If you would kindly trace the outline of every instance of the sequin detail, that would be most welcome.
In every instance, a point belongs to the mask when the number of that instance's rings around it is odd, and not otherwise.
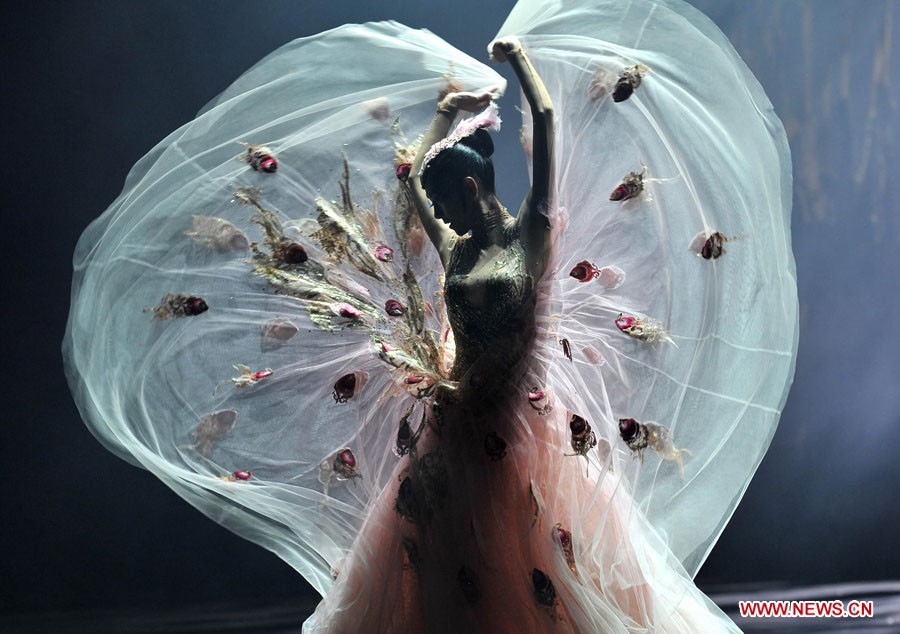
[[[477,272],[473,271],[481,254],[472,237],[459,239],[452,249],[445,286],[445,297],[449,320],[455,337],[457,355],[453,375],[459,374],[484,352],[501,339],[522,330],[523,324],[520,319],[523,305],[528,297],[533,284],[532,276],[527,272],[524,248],[518,236],[513,233],[507,246],[488,267],[484,266]],[[467,290],[483,288],[484,305],[470,301]]]

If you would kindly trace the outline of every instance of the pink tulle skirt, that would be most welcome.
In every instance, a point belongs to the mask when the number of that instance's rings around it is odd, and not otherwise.
[[[661,558],[636,531],[638,525],[650,530],[622,489],[617,491],[615,473],[599,470],[574,452],[569,429],[570,412],[556,395],[550,394],[541,408],[533,407],[525,395],[518,394],[499,405],[475,411],[463,401],[444,407],[439,417],[431,417],[414,450],[415,460],[403,459],[396,468],[391,483],[374,505],[356,545],[338,570],[336,584],[306,625],[306,632],[511,632],[524,633],[618,631],[725,631],[731,623],[700,605],[705,599],[689,579],[657,564]],[[665,572],[666,579],[650,578],[657,571]],[[666,591],[655,597],[652,592],[666,586]]]

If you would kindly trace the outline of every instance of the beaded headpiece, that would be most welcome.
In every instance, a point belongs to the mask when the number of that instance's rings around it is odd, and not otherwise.
[[[456,144],[462,139],[475,133],[478,129],[485,128],[495,131],[500,131],[501,121],[496,103],[492,101],[485,110],[459,122],[459,123],[451,134],[434,144],[426,153],[423,160],[423,171],[434,158],[442,151]]]

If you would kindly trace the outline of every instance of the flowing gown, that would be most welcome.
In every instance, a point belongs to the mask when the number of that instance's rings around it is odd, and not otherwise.
[[[446,277],[417,217],[404,179],[441,93],[505,85],[495,72],[430,33],[391,22],[350,25],[290,43],[264,59],[135,165],[118,200],[86,230],[76,249],[72,305],[63,351],[70,385],[88,427],[114,453],[151,471],[213,520],[279,554],[325,597],[303,631],[734,632],[735,627],[691,582],[744,492],[772,437],[794,370],[798,312],[790,234],[790,158],[783,129],[758,83],[713,23],[682,2],[520,2],[497,35],[518,35],[549,91],[556,113],[555,195],[546,212],[553,228],[552,257],[541,280],[529,277],[515,230],[491,263],[474,270],[470,238],[456,240]],[[523,102],[522,147],[530,151],[530,120]]]

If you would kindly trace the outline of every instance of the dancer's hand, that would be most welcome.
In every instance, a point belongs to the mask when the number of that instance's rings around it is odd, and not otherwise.
[[[513,36],[497,39],[489,45],[490,56],[493,61],[500,63],[507,62],[509,54],[516,52],[522,49],[521,41]]]
[[[474,92],[457,92],[447,95],[440,103],[438,108],[442,110],[449,110],[451,111],[462,110],[470,112],[477,112],[482,110],[488,106],[490,102],[498,97],[497,89],[492,89],[476,93]]]

